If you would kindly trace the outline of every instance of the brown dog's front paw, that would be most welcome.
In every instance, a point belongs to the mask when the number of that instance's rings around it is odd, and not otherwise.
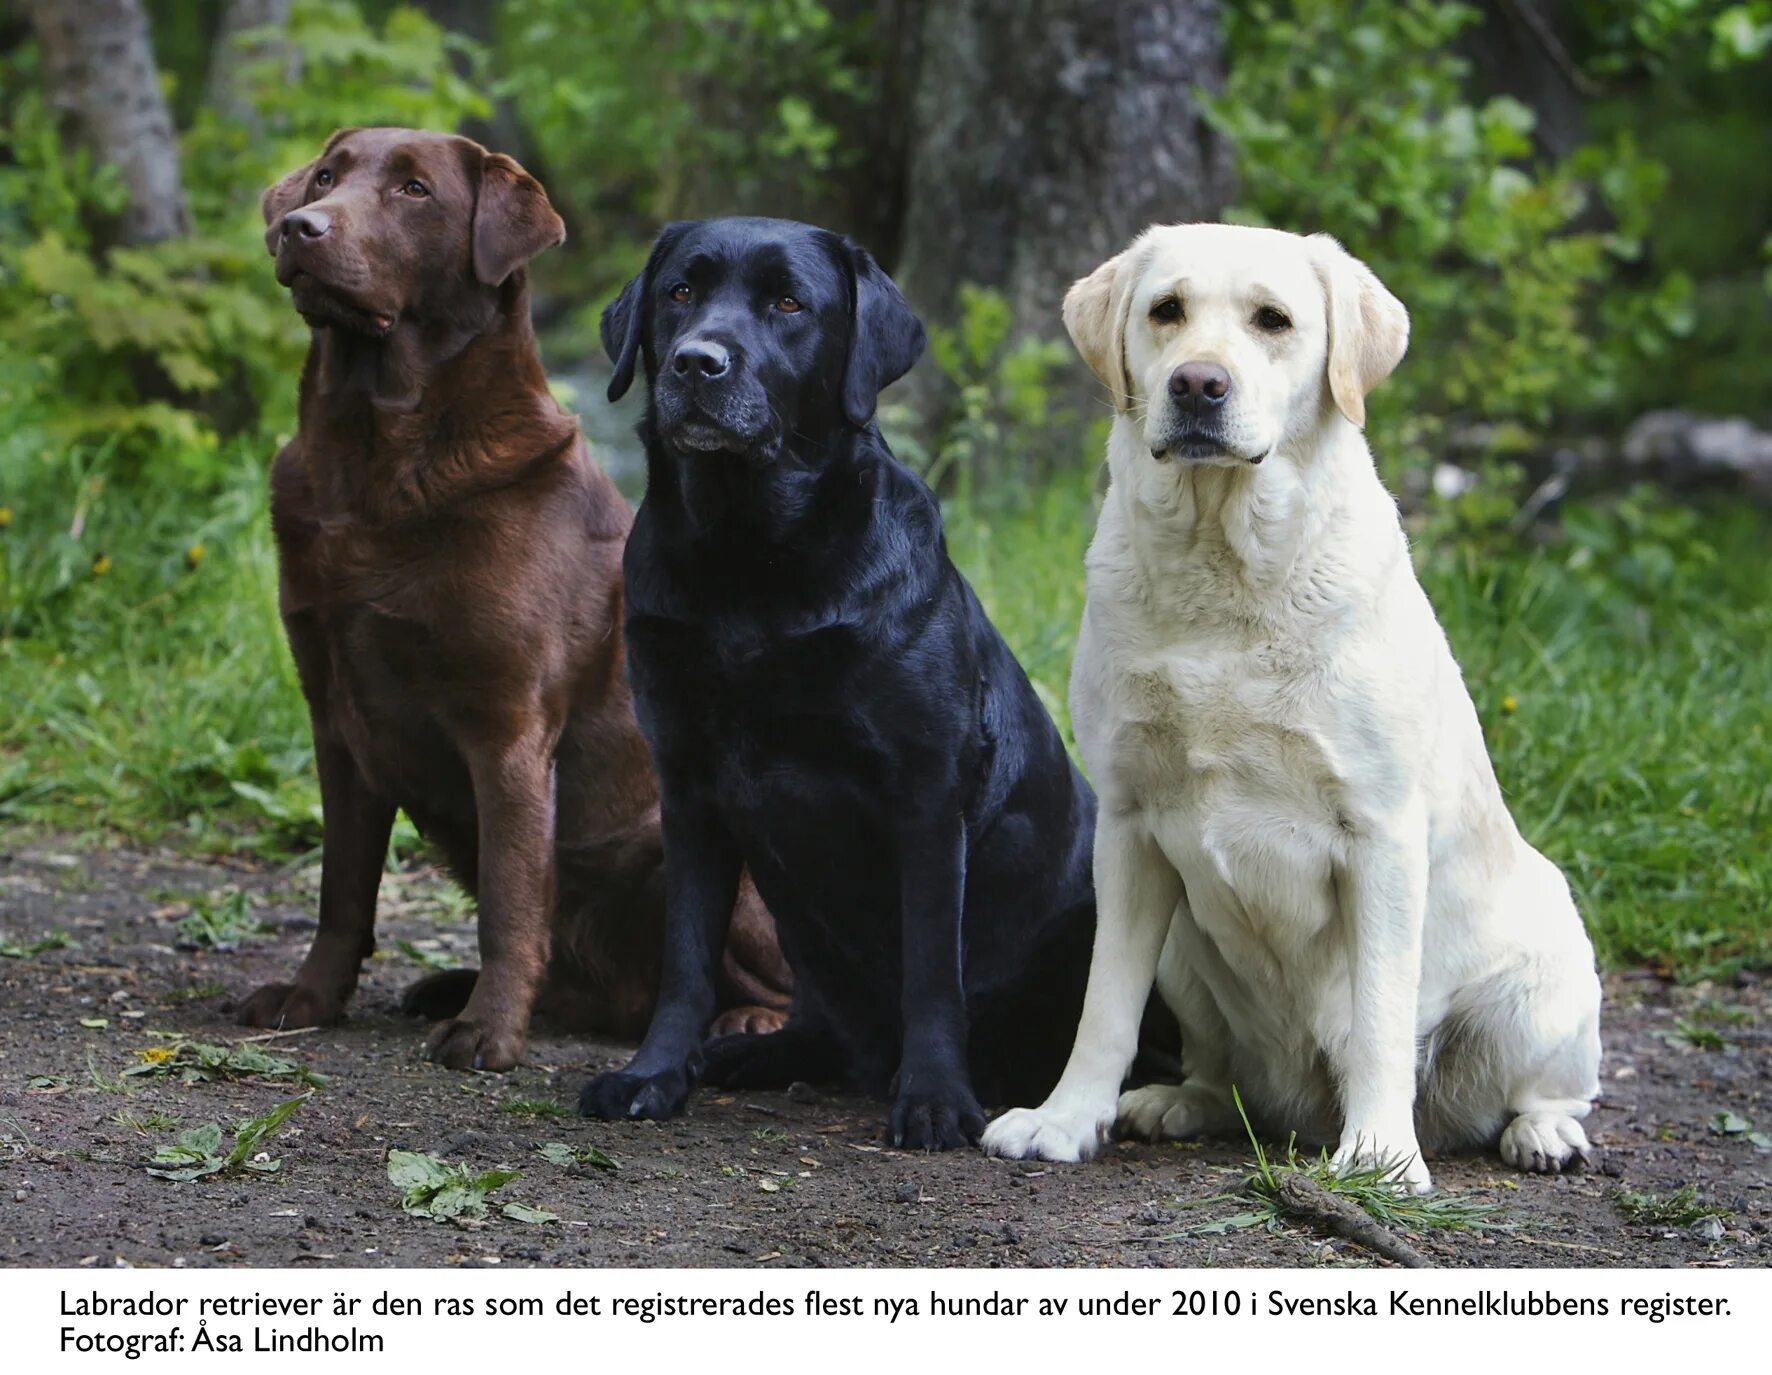
[[[709,1028],[709,1038],[742,1034],[768,1034],[780,1030],[788,1018],[785,1012],[757,1005],[747,1005],[728,1009],[716,1017]]]
[[[302,985],[273,983],[262,986],[249,996],[236,1011],[235,1020],[240,1025],[277,1030],[327,1025],[342,1019],[344,999],[325,995]]]
[[[456,1018],[439,1023],[431,1029],[427,1039],[427,1054],[431,1060],[452,1069],[503,1072],[514,1068],[522,1059],[526,1038],[522,1032],[483,1025],[469,1018]]]

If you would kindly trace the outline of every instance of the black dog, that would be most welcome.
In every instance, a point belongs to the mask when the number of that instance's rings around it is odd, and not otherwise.
[[[580,1110],[597,1118],[665,1117],[679,1112],[696,1081],[753,1088],[840,1077],[872,1093],[895,1081],[890,1141],[935,1150],[977,1140],[985,1121],[973,1088],[1018,1101],[1055,1083],[1079,1015],[1095,922],[1090,866],[1095,802],[1026,677],[946,553],[936,498],[891,455],[873,419],[878,391],[910,369],[924,346],[923,326],[869,255],[834,233],[790,222],[743,218],[671,225],[658,238],[646,268],[602,314],[602,339],[615,364],[610,399],[622,396],[642,358],[651,398],[642,428],[649,482],[624,558],[629,665],[638,714],[661,778],[667,885],[667,952],[661,996],[644,1043],[624,1072],[600,1075],[585,1086]],[[734,887],[746,864],[772,913],[795,980],[789,1023],[775,1035],[732,1035],[701,1045]]]

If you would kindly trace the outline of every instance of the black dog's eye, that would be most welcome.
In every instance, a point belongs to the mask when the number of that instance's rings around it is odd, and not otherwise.
[[[680,303],[688,301],[691,295],[691,289],[687,283],[679,283],[673,286],[669,294],[671,300]]]
[[[774,302],[774,309],[782,313],[789,314],[800,312],[804,307],[798,299],[788,295],[783,295]]]
[[[1149,313],[1152,320],[1161,323],[1177,323],[1182,317],[1182,308],[1179,299],[1174,297],[1166,297],[1153,304]]]
[[[1272,333],[1282,332],[1291,328],[1292,324],[1290,318],[1281,311],[1271,306],[1263,306],[1255,312],[1254,322],[1260,329]]]
[[[423,182],[413,178],[400,187],[403,194],[416,199],[421,199],[429,196],[430,192]]]
[[[323,168],[316,173],[315,181],[317,186],[322,187],[330,186],[333,182],[333,175],[330,169]]]

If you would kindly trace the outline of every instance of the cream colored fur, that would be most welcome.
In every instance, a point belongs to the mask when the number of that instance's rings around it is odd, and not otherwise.
[[[1398,1163],[1407,1188],[1431,1187],[1423,1152],[1495,1147],[1519,1168],[1553,1171],[1590,1152],[1581,1124],[1598,1092],[1600,991],[1590,944],[1561,873],[1522,838],[1502,800],[1466,686],[1412,566],[1395,504],[1379,480],[1362,433],[1366,396],[1403,358],[1409,322],[1401,304],[1333,239],[1219,225],[1155,227],[1069,292],[1063,314],[1080,353],[1116,398],[1108,452],[1111,484],[1087,561],[1087,599],[1070,692],[1076,735],[1101,799],[1094,858],[1100,916],[1084,1011],[1069,1066],[1043,1106],[1006,1113],[984,1135],[992,1154],[1072,1161],[1095,1155],[1111,1129],[1149,1139],[1239,1130],[1229,1094],[1234,1084],[1260,1126],[1334,1144],[1340,1164]],[[1180,363],[1218,363],[1230,377],[1216,453],[1180,457],[1175,438],[1187,428],[1167,383]],[[1121,1093],[1152,979],[1182,1026],[1184,1082]],[[1180,319],[1153,318],[1173,298]]]

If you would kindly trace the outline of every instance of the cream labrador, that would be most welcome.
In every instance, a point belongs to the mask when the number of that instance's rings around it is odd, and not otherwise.
[[[1581,1123],[1598,1093],[1600,991],[1592,949],[1562,874],[1523,839],[1504,805],[1462,675],[1413,570],[1400,521],[1364,440],[1365,397],[1403,358],[1408,314],[1371,271],[1328,237],[1198,223],[1152,229],[1069,291],[1063,317],[1080,354],[1115,396],[1108,495],[1087,559],[1087,598],[1069,699],[1078,740],[1101,797],[1093,860],[1100,912],[1085,1006],[1067,1070],[1042,1107],[1009,1111],[985,1132],[992,1154],[1073,1162],[1094,1155],[1109,1133],[1178,1138],[1237,1129],[1233,1084],[1259,1125],[1336,1145],[1339,1166],[1393,1165],[1413,1192],[1432,1187],[1422,1152],[1494,1147],[1520,1169],[1556,1172],[1590,1151]],[[1153,978],[1182,1027],[1184,1082],[1120,1092]]]

